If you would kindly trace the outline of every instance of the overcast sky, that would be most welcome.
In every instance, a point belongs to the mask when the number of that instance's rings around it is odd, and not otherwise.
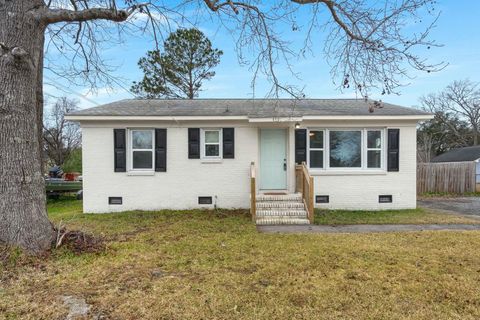
[[[439,91],[453,81],[468,78],[474,81],[480,81],[480,0],[444,0],[438,2],[437,10],[442,11],[437,26],[431,33],[430,38],[445,46],[438,48],[434,48],[421,53],[433,63],[444,61],[450,63],[442,72],[428,74],[411,71],[412,79],[403,79],[407,86],[400,89],[400,95],[372,96],[387,102],[408,106],[417,106],[419,97],[425,94]],[[137,61],[148,50],[152,49],[152,41],[140,38],[129,38],[122,44],[114,45],[104,52],[104,56],[117,68],[114,72],[117,82],[114,88],[100,88],[95,93],[85,86],[74,87],[46,71],[45,88],[46,93],[55,96],[65,95],[79,100],[81,109],[126,98],[132,98],[132,94],[128,92],[132,82],[141,78],[142,74],[138,68]],[[198,26],[210,39],[215,47],[224,51],[220,64],[216,69],[216,76],[210,81],[204,83],[199,98],[250,98],[253,94],[251,85],[252,73],[247,66],[243,66],[238,63],[237,54],[234,49],[234,41],[228,32],[214,23],[203,23]],[[294,78],[282,65],[278,67],[280,79],[284,82],[302,87],[308,98],[325,98],[356,97],[355,93],[350,91],[340,92],[332,81],[328,64],[321,53],[324,35],[316,34],[313,38],[312,55],[291,61],[294,71],[298,73],[300,79]],[[301,46],[304,32],[294,33],[287,29],[282,31],[285,39],[293,42],[294,47]],[[255,87],[255,97],[260,98],[265,96],[272,84],[262,78]],[[298,15],[298,21],[305,21],[308,17],[308,9]],[[416,26],[410,26],[413,33]]]

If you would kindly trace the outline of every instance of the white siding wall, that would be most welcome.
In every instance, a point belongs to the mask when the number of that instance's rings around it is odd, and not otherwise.
[[[212,208],[210,205],[198,205],[198,196],[212,196],[218,207],[225,208],[248,208],[250,188],[249,170],[251,161],[259,162],[258,128],[245,122],[175,123],[145,122],[141,123],[82,122],[83,146],[84,212],[96,213],[131,210],[184,209],[203,207]],[[330,203],[315,206],[334,209],[365,209],[416,208],[416,124],[411,121],[407,123],[402,122],[380,123],[384,127],[400,128],[400,172],[387,172],[379,174],[327,174],[315,176],[316,195],[329,195]],[[151,176],[132,176],[127,173],[115,173],[113,166],[113,128],[130,128],[128,127],[167,128],[167,172],[156,172]],[[235,159],[225,159],[219,163],[206,163],[199,159],[188,159],[188,144],[187,131],[188,127],[235,127]],[[289,190],[294,191],[294,143],[293,124],[290,128],[288,153],[289,171]],[[305,123],[301,126],[321,127],[380,126],[379,122],[362,123],[328,122],[320,123]],[[123,205],[108,205],[108,196],[123,197]],[[393,203],[378,203],[379,194],[393,195]]]

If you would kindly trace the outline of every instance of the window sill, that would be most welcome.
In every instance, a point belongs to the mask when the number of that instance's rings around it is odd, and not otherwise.
[[[201,159],[201,163],[222,163],[223,159],[219,158],[215,159],[202,158],[204,159]]]
[[[313,176],[337,176],[362,175],[386,175],[388,171],[382,170],[350,170],[352,171],[346,170],[315,170],[309,169],[310,174]]]
[[[146,171],[129,171],[127,172],[127,176],[152,176],[156,173],[154,172],[156,171],[150,170]]]

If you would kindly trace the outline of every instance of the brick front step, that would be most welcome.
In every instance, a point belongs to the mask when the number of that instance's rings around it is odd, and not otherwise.
[[[294,194],[277,195],[259,194],[256,198],[257,202],[272,201],[291,201],[295,202],[298,201],[302,201],[302,196],[299,192]]]
[[[256,206],[257,210],[270,209],[304,209],[304,203],[301,201],[294,202],[282,201],[266,201],[262,202],[257,202]]]
[[[297,209],[282,209],[262,210],[257,210],[257,214],[256,212],[257,217],[270,216],[278,216],[282,217],[297,216],[304,218],[307,218],[307,213],[303,208],[299,210]]]
[[[257,218],[256,223],[258,225],[300,225],[309,224],[309,220],[305,218],[293,217],[282,217],[274,216],[266,218],[268,217]]]
[[[308,215],[302,198],[302,194],[298,193],[293,194],[278,195],[260,194],[256,196],[256,225],[294,225],[309,224]]]

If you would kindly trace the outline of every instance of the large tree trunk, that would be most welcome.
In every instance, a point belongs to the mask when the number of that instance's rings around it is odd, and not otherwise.
[[[42,107],[42,71],[45,27],[32,17],[29,10],[44,6],[43,0],[26,0],[0,1],[0,242],[19,246],[33,253],[38,253],[50,248],[54,237],[53,227],[47,218],[44,184],[41,165],[41,149],[39,137]]]

